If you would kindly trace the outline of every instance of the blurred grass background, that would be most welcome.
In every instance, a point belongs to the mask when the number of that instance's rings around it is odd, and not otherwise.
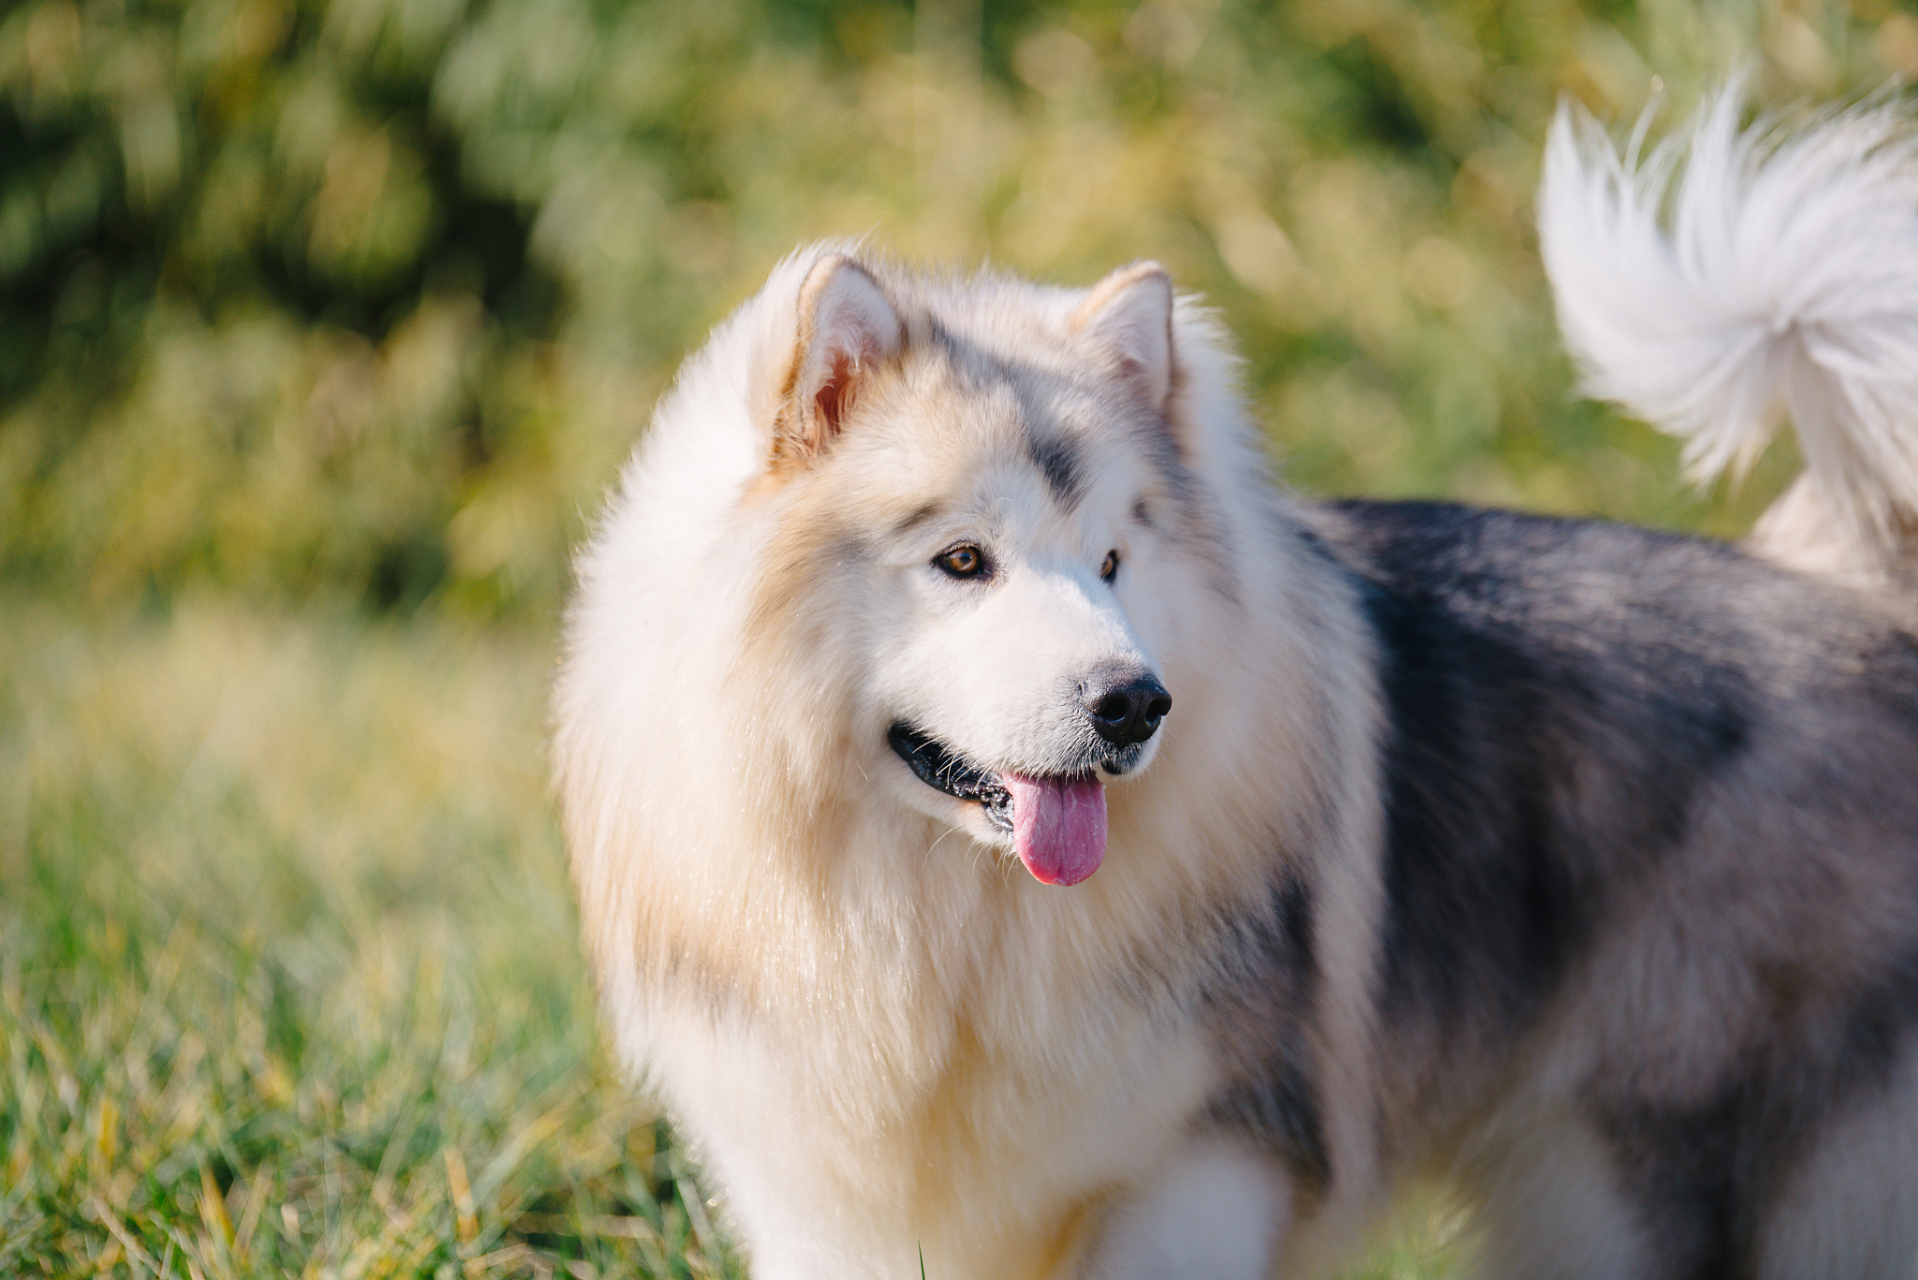
[[[1793,465],[1781,454],[1731,495],[1686,490],[1670,443],[1577,398],[1553,331],[1529,219],[1545,122],[1561,93],[1627,121],[1656,94],[1669,124],[1730,67],[1749,64],[1765,104],[1865,90],[1918,71],[1918,18],[1907,0],[1378,0],[827,3],[823,0],[19,0],[0,8],[0,1275],[712,1275],[733,1271],[690,1167],[598,1047],[541,760],[542,702],[572,543],[680,357],[798,241],[853,232],[904,254],[1088,283],[1115,263],[1151,255],[1218,307],[1246,350],[1248,391],[1291,480],[1308,490],[1446,496],[1738,533]],[[1359,1275],[1450,1275],[1459,1219],[1442,1205],[1407,1215]]]

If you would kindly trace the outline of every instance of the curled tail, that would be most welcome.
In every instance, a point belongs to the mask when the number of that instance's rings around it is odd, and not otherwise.
[[[1622,154],[1587,112],[1562,103],[1551,130],[1539,203],[1541,244],[1562,330],[1591,394],[1619,404],[1685,441],[1686,474],[1700,483],[1750,466],[1786,418],[1796,430],[1807,470],[1754,528],[1748,547],[1794,567],[1863,583],[1918,588],[1918,117],[1909,106],[1887,101],[1821,117],[1794,128],[1769,119],[1740,128],[1742,94],[1736,81],[1711,99],[1683,132],[1641,156],[1636,137]]]

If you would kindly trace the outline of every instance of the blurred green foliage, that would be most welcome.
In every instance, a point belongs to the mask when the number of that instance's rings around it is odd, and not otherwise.
[[[291,604],[332,597],[403,611],[425,601],[482,616],[550,617],[565,583],[565,553],[676,362],[782,253],[809,236],[855,233],[913,257],[1002,263],[1068,282],[1150,255],[1221,308],[1249,354],[1248,387],[1297,480],[1310,487],[1436,494],[1733,528],[1746,512],[1709,509],[1679,487],[1666,444],[1573,399],[1535,258],[1529,207],[1545,120],[1562,92],[1629,119],[1663,83],[1669,118],[1730,65],[1755,58],[1766,101],[1866,87],[1918,67],[1918,19],[1891,0],[1614,0],[1582,6],[1567,0],[1093,0],[1039,7],[984,0],[700,0],[18,0],[0,14],[0,576],[92,602],[167,601],[196,584]]]

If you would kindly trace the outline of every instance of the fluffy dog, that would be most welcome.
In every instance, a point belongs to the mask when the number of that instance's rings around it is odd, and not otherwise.
[[[1474,1205],[1488,1272],[1511,1277],[1899,1277],[1918,1269],[1918,677],[1906,549],[1918,515],[1918,148],[1907,112],[1881,103],[1790,130],[1740,128],[1729,92],[1674,146],[1622,159],[1592,123],[1562,111],[1551,138],[1540,220],[1563,327],[1595,390],[1687,435],[1701,474],[1748,459],[1789,415],[1809,468],[1744,548],[1632,528],[1429,504],[1307,503],[1273,485],[1216,327],[1149,262],[1080,290],[910,271],[843,244],[799,251],[686,363],[582,555],[555,700],[555,767],[590,952],[611,1033],[707,1164],[758,1277],[1071,1277],[1267,1277],[1323,1270],[1408,1176],[1447,1174]]]

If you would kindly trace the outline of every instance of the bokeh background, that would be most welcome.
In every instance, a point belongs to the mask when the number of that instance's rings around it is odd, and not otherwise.
[[[697,1276],[737,1272],[691,1164],[598,1046],[541,759],[542,707],[573,543],[680,357],[798,241],[851,232],[904,255],[1088,283],[1114,264],[1150,255],[1217,307],[1245,350],[1247,392],[1290,481],[1312,491],[1444,496],[1738,533],[1795,464],[1783,447],[1736,491],[1696,494],[1679,480],[1673,444],[1576,397],[1536,258],[1532,201],[1546,121],[1565,94],[1624,126],[1648,106],[1663,129],[1737,66],[1767,107],[1859,93],[1918,72],[1918,15],[1908,0],[1099,0],[1038,6],[990,0],[85,0],[17,0],[0,7],[0,1274]],[[1453,1205],[1423,1201],[1384,1237],[1360,1275],[1449,1275],[1470,1233]]]

